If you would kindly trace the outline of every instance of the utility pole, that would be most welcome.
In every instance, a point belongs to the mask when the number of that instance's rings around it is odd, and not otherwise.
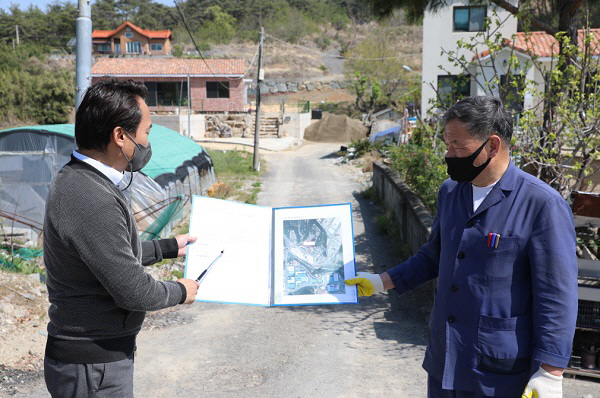
[[[260,36],[259,50],[258,57],[258,66],[256,88],[256,109],[255,130],[254,145],[253,168],[256,172],[260,170],[259,153],[259,145],[260,123],[260,111],[261,99],[260,84],[264,77],[264,71],[262,68],[262,55],[264,39],[264,29],[265,28],[261,27]]]
[[[187,132],[188,132],[187,136],[191,138],[191,97],[190,80],[190,76],[188,73],[187,78],[187,103],[188,123],[188,127]]]
[[[16,43],[18,47],[20,44],[19,32],[19,28],[17,24],[15,27],[16,27]]]
[[[87,89],[91,84],[92,50],[92,31],[91,8],[90,0],[79,0],[79,15],[76,21],[76,105],[77,110]]]

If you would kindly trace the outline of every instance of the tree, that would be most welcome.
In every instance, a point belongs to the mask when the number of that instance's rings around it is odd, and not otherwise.
[[[517,123],[513,140],[513,155],[520,160],[520,165],[546,182],[567,198],[573,190],[588,190],[587,181],[599,169],[597,162],[600,158],[600,60],[596,57],[600,50],[600,44],[593,34],[586,34],[579,46],[573,45],[565,32],[555,35],[561,46],[561,52],[555,56],[549,64],[544,62],[532,52],[519,59],[511,43],[489,31],[480,32],[469,40],[459,41],[457,49],[442,50],[453,65],[463,70],[467,79],[475,82],[485,94],[499,96],[507,106],[511,107]],[[528,72],[534,68],[544,80],[540,87],[535,81],[526,79]],[[450,104],[443,101],[443,95],[438,91],[437,107],[444,111]],[[533,99],[530,109],[523,109],[521,105],[526,95]],[[488,49],[486,61],[476,55],[476,51],[483,47]],[[500,57],[502,53],[507,61],[507,71],[500,70]],[[476,58],[473,62],[463,55],[464,50],[470,50]],[[547,110],[548,104],[553,104],[551,111]]]
[[[551,35],[555,35],[559,32],[566,32],[572,43],[576,45],[577,17],[579,11],[583,6],[586,0],[523,0],[518,6],[514,6],[509,0],[488,0],[488,2],[506,10],[521,19],[527,16],[528,20],[532,27],[545,32]],[[416,20],[423,17],[424,11],[431,11],[435,12],[441,8],[448,6],[448,0],[369,0],[372,7],[373,12],[380,17],[385,17],[390,15],[396,9],[404,9],[412,20]],[[554,11],[554,15],[558,15],[558,21],[553,25],[540,18],[541,10],[546,8],[550,3],[550,9]],[[472,4],[481,4],[483,0],[468,0]]]
[[[417,82],[418,76],[412,72],[407,72],[403,67],[403,63],[407,61],[393,55],[399,53],[395,27],[384,24],[381,26],[373,29],[365,39],[346,54],[347,61],[345,65],[346,73],[350,78],[354,78],[353,88],[357,97],[356,104],[357,110],[367,114],[369,119],[371,114],[379,109],[386,107],[402,108],[403,104],[407,102],[420,103],[420,86]]]

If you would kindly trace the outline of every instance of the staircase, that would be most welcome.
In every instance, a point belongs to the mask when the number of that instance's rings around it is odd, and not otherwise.
[[[280,123],[278,117],[265,116],[261,116],[260,129],[260,137],[271,138],[277,138],[279,135],[279,127]],[[223,122],[231,126],[233,137],[241,137],[244,131],[245,124],[244,120],[245,114],[229,114]],[[249,138],[254,137],[255,125],[255,113],[250,116],[252,120],[249,131],[245,134],[245,138]],[[209,124],[207,133],[216,137],[218,134],[212,125]]]

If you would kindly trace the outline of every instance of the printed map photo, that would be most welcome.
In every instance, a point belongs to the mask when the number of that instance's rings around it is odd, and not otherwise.
[[[284,240],[284,295],[311,295],[328,293],[333,294],[345,293],[343,254],[342,249],[341,219],[336,218],[327,218],[288,220],[283,220]]]

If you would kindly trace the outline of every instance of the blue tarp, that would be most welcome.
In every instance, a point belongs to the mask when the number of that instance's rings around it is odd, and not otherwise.
[[[398,137],[401,131],[402,127],[401,126],[397,126],[389,129],[378,132],[374,134],[370,135],[369,140],[371,142],[385,141],[387,139],[393,139]]]

